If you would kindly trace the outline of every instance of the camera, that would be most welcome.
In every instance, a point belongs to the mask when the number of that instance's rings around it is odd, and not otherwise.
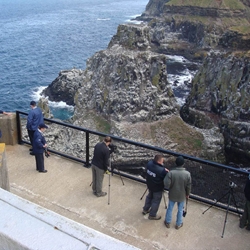
[[[231,188],[236,188],[237,186],[234,182],[230,182],[229,185]]]
[[[47,146],[45,149],[45,155],[47,158],[51,155],[50,154],[48,151]]]
[[[116,145],[111,143],[111,145],[110,143],[108,147],[110,148],[110,154],[114,152],[114,153],[118,153],[118,149]]]

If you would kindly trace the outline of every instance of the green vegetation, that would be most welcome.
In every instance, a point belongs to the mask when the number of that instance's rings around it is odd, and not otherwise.
[[[166,4],[166,5],[177,6],[189,6],[205,8],[216,8],[225,9],[236,10],[236,9],[240,10],[245,9],[245,8],[244,4],[241,1],[237,0],[187,0],[172,0],[167,3]]]
[[[163,133],[167,134],[169,138],[172,142],[177,144],[177,146],[175,150],[179,152],[184,152],[188,154],[195,155],[196,155],[200,153],[202,149],[203,135],[197,131],[196,131],[184,122],[181,118],[177,116],[174,116],[169,119],[157,122],[151,126],[151,133],[153,138],[159,138],[159,134]]]
[[[100,116],[96,116],[95,120],[96,124],[97,130],[102,132],[105,133],[109,134],[111,129],[111,126],[109,122],[105,119]]]
[[[236,26],[230,27],[230,30],[233,31],[237,32],[243,35],[247,35],[250,34],[250,26],[248,25],[246,26],[242,25],[240,26]]]

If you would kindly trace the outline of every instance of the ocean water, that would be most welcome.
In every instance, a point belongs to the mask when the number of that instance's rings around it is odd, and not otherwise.
[[[30,100],[39,100],[41,90],[48,86],[58,75],[61,70],[76,68],[85,69],[86,65],[86,60],[99,50],[106,49],[109,42],[116,33],[118,25],[127,22],[133,22],[133,18],[140,15],[144,10],[149,0],[34,0],[0,0],[0,84],[1,90],[0,109],[7,111],[21,110],[28,113]],[[66,119],[72,114],[74,108],[67,106],[64,102],[56,103],[48,102],[51,108],[55,118]]]

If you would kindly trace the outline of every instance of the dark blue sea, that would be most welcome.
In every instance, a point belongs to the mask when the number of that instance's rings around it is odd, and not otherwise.
[[[86,60],[99,50],[106,49],[109,42],[116,33],[118,25],[124,23],[129,22],[144,11],[149,0],[0,0],[0,84],[1,88],[0,109],[7,111],[11,111],[20,110],[26,112],[29,110],[29,104],[31,100],[37,101],[40,96],[41,90],[48,86],[58,75],[61,70],[76,68],[85,69],[86,64]],[[49,103],[55,118],[65,120],[72,114],[73,108],[68,106],[64,103]]]

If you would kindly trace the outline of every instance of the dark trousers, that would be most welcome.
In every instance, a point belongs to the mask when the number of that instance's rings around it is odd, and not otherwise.
[[[99,168],[94,165],[91,166],[92,170],[92,189],[94,194],[99,195],[102,193],[102,189],[104,174],[105,173],[104,170]]]
[[[30,140],[31,146],[33,146],[33,142],[34,132],[36,131],[30,130],[26,130],[28,131],[28,135]]]
[[[247,226],[247,230],[248,228],[250,231],[250,201],[246,200],[244,208],[244,211],[240,221],[240,226],[243,227]]]
[[[158,210],[162,197],[162,192],[164,191],[157,192],[153,192],[149,190],[149,192],[146,198],[145,205],[144,204],[143,210],[146,211],[150,210],[149,215],[154,217],[155,216],[156,216]]]
[[[44,154],[42,153],[38,153],[40,154],[35,154],[36,166],[36,170],[39,171],[44,171]]]

